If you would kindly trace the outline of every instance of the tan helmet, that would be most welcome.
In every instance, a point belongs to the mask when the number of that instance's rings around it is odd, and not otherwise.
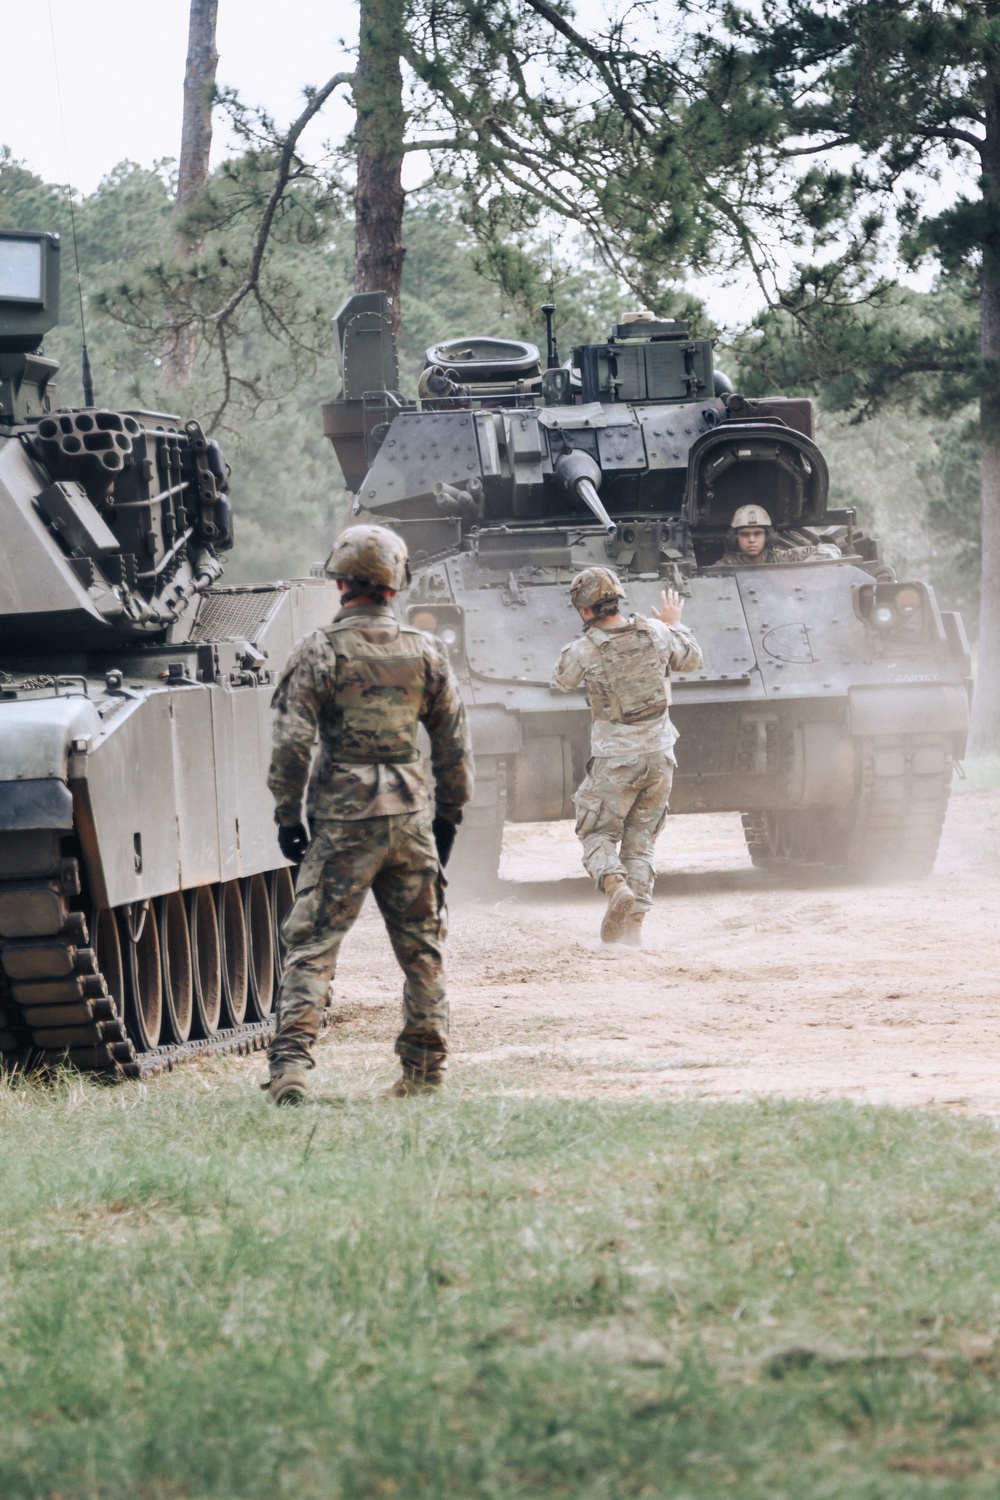
[[[768,513],[760,505],[750,504],[738,508],[734,514],[731,523],[731,529],[736,530],[744,527],[765,528],[773,527],[773,523]]]
[[[597,566],[586,568],[573,579],[570,586],[570,595],[572,603],[576,608],[593,608],[602,601],[627,598],[616,572],[608,568]]]
[[[347,528],[336,540],[325,566],[327,575],[336,579],[370,584],[382,589],[400,591],[412,580],[406,545],[398,535],[386,527],[362,524]]]

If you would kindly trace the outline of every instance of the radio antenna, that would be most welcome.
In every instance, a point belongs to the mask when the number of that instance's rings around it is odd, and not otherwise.
[[[81,327],[82,349],[82,377],[84,404],[88,408],[95,406],[93,374],[87,342],[84,301],[73,195],[69,180],[69,163],[68,150],[51,1],[47,4],[57,97],[62,135],[65,171],[67,176],[66,193],[70,216]]]

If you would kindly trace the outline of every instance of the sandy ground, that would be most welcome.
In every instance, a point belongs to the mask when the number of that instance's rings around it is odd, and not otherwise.
[[[751,868],[735,814],[670,818],[658,846],[659,880],[641,951],[602,947],[597,934],[604,904],[582,872],[571,823],[508,827],[499,900],[493,905],[453,906],[448,950],[455,1075],[493,1069],[500,1089],[567,1095],[729,1098],[769,1095],[831,1097],[1000,1115],[1000,791],[972,791],[953,796],[935,875],[926,881],[871,887],[842,885],[821,874],[784,883]],[[377,914],[370,900],[342,952],[331,1024],[319,1045],[317,1081],[393,1077],[391,1045],[397,1027],[399,978]]]

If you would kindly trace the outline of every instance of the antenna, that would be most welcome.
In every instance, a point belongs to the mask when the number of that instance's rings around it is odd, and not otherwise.
[[[81,326],[82,348],[82,381],[85,407],[93,407],[95,403],[93,375],[87,342],[78,239],[75,218],[75,208],[70,185],[67,179],[66,192],[70,215]],[[51,0],[47,6],[63,147],[65,168],[68,180],[69,174],[68,150],[62,99]]]

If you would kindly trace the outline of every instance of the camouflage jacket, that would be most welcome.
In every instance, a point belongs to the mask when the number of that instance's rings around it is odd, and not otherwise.
[[[607,678],[606,661],[601,649],[603,643],[624,632],[604,630],[590,623],[582,636],[564,648],[551,680],[552,687],[568,692],[584,685],[594,714],[591,737],[592,756],[619,757],[663,752],[673,759],[672,748],[678,735],[669,718],[668,708],[641,722],[624,723],[605,716],[602,706],[615,699],[614,685]],[[685,673],[697,670],[702,665],[702,653],[689,628],[682,624],[669,626],[654,618],[643,618],[655,646],[665,679],[665,702],[670,703],[670,671]]]
[[[841,550],[833,543],[803,545],[783,544],[767,546],[756,558],[739,551],[727,551],[714,567],[723,568],[740,567],[807,562],[822,559],[839,559],[842,555]]]
[[[440,814],[453,819],[472,795],[472,759],[465,711],[446,657],[432,637],[398,625],[389,607],[355,605],[341,609],[331,627],[311,633],[292,653],[271,700],[275,715],[268,785],[275,799],[275,821],[285,825],[300,822],[303,795],[308,781],[308,817],[348,820],[412,812],[430,805],[430,777],[416,747],[416,727],[421,723],[429,734],[436,806]],[[320,751],[310,779],[310,768],[318,739]]]

